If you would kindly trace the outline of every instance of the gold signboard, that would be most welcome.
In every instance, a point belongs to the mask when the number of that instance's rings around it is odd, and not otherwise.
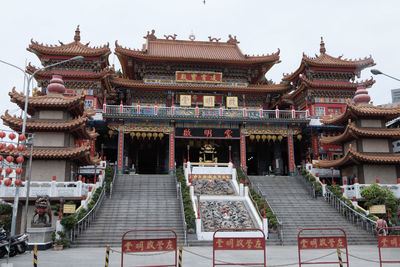
[[[226,99],[226,104],[228,108],[237,108],[238,106],[238,97],[234,96],[227,96]]]
[[[75,213],[76,206],[74,205],[76,204],[64,204],[63,207],[63,213],[71,214]]]
[[[370,207],[369,210],[371,214],[386,214],[386,209],[385,205],[374,205]]]
[[[191,106],[191,95],[180,95],[180,106],[188,107]]]
[[[204,72],[184,71],[176,71],[175,77],[175,81],[177,82],[194,83],[221,83],[222,81],[222,73],[218,72]]]
[[[213,96],[203,96],[203,106],[206,107],[214,107],[215,105],[215,97]]]

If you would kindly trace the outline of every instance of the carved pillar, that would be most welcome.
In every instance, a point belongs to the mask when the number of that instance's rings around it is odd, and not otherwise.
[[[288,167],[289,175],[292,176],[295,174],[295,163],[294,146],[293,136],[292,134],[288,134],[287,140],[288,146]]]
[[[120,127],[118,135],[118,151],[117,166],[117,170],[119,174],[122,174],[123,172],[123,166],[124,148],[124,128],[122,127]]]
[[[275,168],[274,169],[274,174],[277,175],[282,175],[283,171],[283,163],[281,150],[281,146],[280,142],[276,140],[274,143],[274,160],[273,164]]]
[[[175,173],[175,129],[173,124],[170,128],[169,139],[169,174],[171,174]]]

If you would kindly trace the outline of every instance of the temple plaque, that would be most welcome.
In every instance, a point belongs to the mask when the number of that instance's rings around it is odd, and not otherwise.
[[[177,82],[190,83],[221,83],[222,81],[222,73],[218,72],[203,72],[183,71],[176,71],[175,76],[175,81]]]

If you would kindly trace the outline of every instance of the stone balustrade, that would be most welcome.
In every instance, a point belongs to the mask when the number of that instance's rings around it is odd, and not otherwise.
[[[368,187],[372,184],[360,184],[357,182],[352,185],[348,185],[346,184],[341,186],[344,196],[345,196],[350,199],[353,199],[354,196],[357,200],[358,199],[362,198],[361,194],[362,188]],[[393,193],[396,198],[400,198],[400,179],[398,179],[398,183],[396,184],[383,184],[377,183],[380,187],[385,188],[389,188]]]

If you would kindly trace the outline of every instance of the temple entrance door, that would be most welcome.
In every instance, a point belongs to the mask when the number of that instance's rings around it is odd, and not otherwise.
[[[155,147],[155,144],[150,143],[141,144],[144,145],[140,147],[139,151],[139,155],[138,160],[139,158],[138,169],[138,173],[141,174],[154,174],[156,173],[157,165],[157,151]]]
[[[135,169],[135,173],[140,174],[160,174],[167,173],[166,165],[168,161],[168,141],[165,137],[161,140],[152,138],[151,139],[145,138],[126,138],[128,147],[127,151],[128,159],[128,166],[131,171],[133,166]]]

